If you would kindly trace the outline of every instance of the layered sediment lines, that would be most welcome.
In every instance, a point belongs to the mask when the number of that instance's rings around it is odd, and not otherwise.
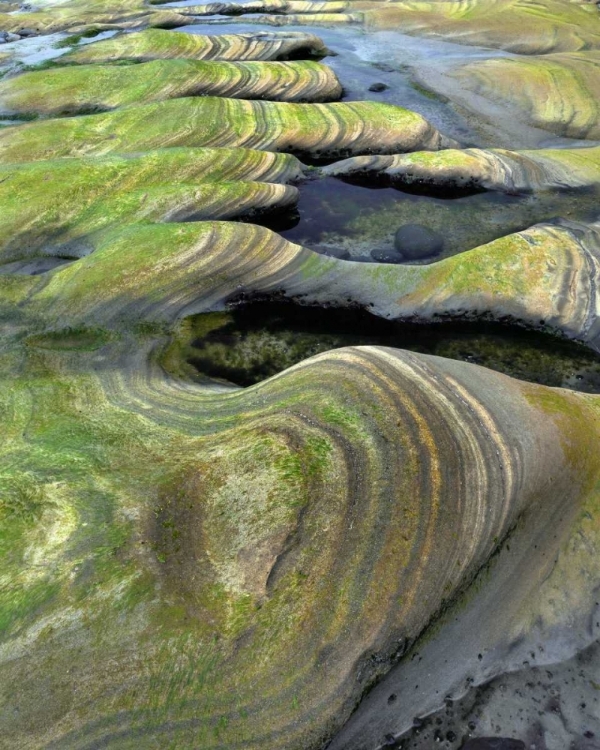
[[[394,663],[446,604],[469,584],[523,515],[535,526],[537,517],[560,512],[569,517],[591,500],[600,471],[597,448],[597,425],[598,405],[586,397],[523,383],[471,365],[377,347],[343,349],[315,357],[254,388],[224,393],[172,383],[145,359],[153,341],[114,340],[90,355],[61,350],[61,336],[38,332],[28,347],[85,390],[85,411],[93,410],[76,466],[63,469],[73,490],[111,470],[137,465],[131,484],[120,487],[119,504],[139,514],[118,546],[118,565],[128,573],[116,592],[104,589],[102,574],[92,567],[95,585],[82,604],[85,626],[74,623],[75,640],[60,629],[3,665],[3,677],[12,679],[14,700],[31,693],[35,673],[30,664],[58,655],[72,665],[50,697],[44,724],[28,724],[29,740],[62,748],[147,742],[159,737],[179,746],[310,750],[320,747],[342,725],[365,689]],[[210,237],[187,247],[175,232],[156,266],[140,265],[153,252],[132,235],[118,247],[99,249],[74,272],[61,272],[23,306],[35,316],[73,304],[62,321],[76,340],[81,309],[89,321],[106,322],[93,262],[106,262],[125,337],[144,319],[149,325],[159,305],[169,317],[185,308],[215,303],[224,269],[213,261],[219,228],[210,224]],[[265,234],[247,226],[238,266],[249,278],[270,273],[272,283],[290,263],[289,251],[266,257]],[[66,563],[52,570],[60,590],[52,605],[60,614],[70,592],[89,582]],[[98,543],[86,526],[63,542],[62,555]],[[77,390],[60,396],[65,431],[82,404]],[[90,698],[72,714],[53,707],[85,684]],[[107,442],[107,431],[122,435],[127,425],[137,435],[128,451]],[[48,381],[28,385],[38,399],[36,424],[51,406],[41,395]],[[187,287],[176,287],[180,269],[169,251],[187,264]],[[137,264],[136,300],[127,285],[131,264]],[[5,724],[5,736],[19,738],[20,724],[13,719]],[[114,701],[114,661],[119,664],[119,701]],[[16,433],[12,452],[31,437]],[[127,607],[127,618],[101,616]],[[97,513],[106,500],[98,491]],[[204,280],[192,275],[203,266]],[[23,701],[28,720],[32,705]]]
[[[61,31],[82,32],[92,27],[98,29],[120,29],[146,27],[172,28],[189,24],[189,17],[179,13],[179,9],[151,9],[141,0],[130,0],[126,3],[115,0],[71,0],[45,9],[13,13],[0,13],[0,29],[18,34],[25,30],[38,34],[48,34]]]
[[[47,161],[0,167],[0,212],[5,230],[0,239],[0,257],[4,263],[31,257],[50,255],[77,257],[89,251],[89,237],[100,230],[135,222],[178,221],[193,219],[222,219],[253,215],[268,210],[288,208],[294,205],[298,196],[296,188],[284,184],[303,176],[302,167],[293,156],[241,149],[166,149],[128,157],[115,156]]]
[[[78,47],[63,57],[62,61],[85,63],[102,63],[123,60],[147,61],[159,59],[224,60],[238,61],[253,60],[271,61],[303,56],[324,56],[327,48],[317,36],[300,32],[271,32],[239,34],[207,35],[176,33],[158,29],[148,29],[143,31],[130,33]]]
[[[330,26],[355,24],[364,22],[363,13],[358,12],[348,13],[302,12],[304,13],[286,14],[272,14],[258,15],[252,18],[252,22],[256,24],[265,24],[273,26],[296,26],[301,25],[320,26]],[[241,18],[231,20],[243,23],[247,23],[247,19]]]
[[[596,351],[600,348],[599,288],[600,272],[600,234],[598,225],[563,222],[543,224],[427,266],[361,264],[325,257],[302,248],[261,227],[223,223],[201,223],[196,225],[133,227],[128,232],[100,236],[94,243],[94,254],[56,273],[40,293],[40,300],[52,299],[53,311],[44,312],[45,316],[71,317],[88,326],[94,322],[119,328],[124,320],[141,317],[163,321],[217,307],[242,291],[248,294],[278,293],[313,304],[357,304],[385,318],[429,320],[450,317],[509,319],[534,327],[546,326],[566,336],[580,340]],[[98,290],[105,275],[116,273],[122,282],[91,298],[89,289]],[[169,287],[164,287],[164,278],[157,270],[169,266]],[[221,280],[217,291],[212,287],[214,276]]]
[[[349,347],[313,357],[249,389],[188,381],[169,373],[167,356],[177,344],[176,326],[191,314],[218,311],[256,295],[317,305],[358,306],[389,320],[489,319],[551,329],[600,352],[600,223],[545,223],[427,266],[356,263],[319,255],[257,225],[212,220],[294,205],[298,190],[289,184],[309,172],[288,150],[321,157],[359,156],[323,171],[340,177],[373,172],[397,182],[420,180],[509,191],[585,185],[597,182],[598,149],[527,152],[471,149],[459,151],[422,116],[397,107],[369,102],[295,104],[203,96],[142,104],[152,95],[183,95],[183,70],[262,70],[255,82],[280,63],[201,62],[222,55],[279,55],[285,35],[262,46],[231,36],[221,43],[142,32],[75,52],[71,61],[116,61],[120,44],[139,62],[155,42],[157,57],[187,56],[119,68],[77,67],[19,76],[0,85],[14,96],[32,79],[28,105],[46,114],[78,106],[129,106],[110,113],[33,122],[0,129],[0,255],[5,265],[54,254],[73,262],[38,276],[0,273],[0,459],[0,670],[2,739],[9,747],[54,750],[151,746],[220,750],[320,750],[342,728],[367,690],[401,661],[419,636],[435,639],[435,623],[442,623],[442,658],[456,661],[456,685],[469,677],[471,638],[484,640],[487,674],[499,673],[508,654],[539,628],[541,643],[551,631],[585,623],[576,645],[598,633],[589,612],[600,574],[600,403],[597,397],[524,383],[473,365],[378,347]],[[481,3],[355,3],[358,14],[344,13],[345,4],[269,0],[244,7],[273,13],[282,23],[348,21],[366,14],[373,22],[447,34],[522,51],[570,51],[598,44],[587,4],[504,0]],[[241,6],[224,3],[160,11],[135,0],[72,0],[43,11],[0,15],[0,28],[68,29],[180,24],[199,12],[236,13]],[[451,668],[435,661],[419,674],[397,701],[408,706],[422,680],[447,685]],[[44,97],[40,77],[74,76],[73,91]],[[392,741],[361,721],[352,738],[357,747]],[[456,637],[445,615],[464,595],[474,597],[447,616],[464,630]],[[319,72],[323,66],[303,63],[275,68]],[[101,75],[112,77],[110,100]],[[511,556],[502,550],[520,538]]]
[[[322,175],[344,178],[368,178],[387,181],[398,186],[416,184],[425,187],[496,190],[510,193],[554,189],[575,188],[598,185],[600,181],[600,147],[573,149],[544,149],[525,151],[512,151],[501,149],[447,149],[436,153],[420,152],[411,154],[362,156],[352,158],[321,168]]]
[[[332,101],[340,98],[342,89],[337,77],[329,67],[313,61],[285,62],[224,62],[181,60],[157,60],[132,66],[87,65],[27,73],[0,83],[0,114],[36,114],[48,116],[110,110],[123,106],[146,103],[181,97],[200,96],[217,96],[241,99],[267,99],[275,101]]]
[[[493,59],[471,62],[452,72],[452,76],[460,81],[461,87],[512,112],[521,120],[530,125],[547,130],[564,137],[595,139],[600,139],[600,50],[586,50],[585,52],[505,59]],[[600,18],[595,25],[600,26]]]
[[[358,154],[370,151],[387,152],[433,149],[456,144],[443,136],[423,116],[396,106],[371,102],[354,102],[310,105],[201,97],[180,99],[133,107],[105,114],[52,120],[5,128],[0,131],[0,163],[6,163],[82,155],[134,152],[167,147],[241,147],[278,151],[295,151],[323,157]]]
[[[563,2],[559,0],[470,0],[464,2],[424,2],[418,1],[378,3],[368,1],[353,3],[353,8],[365,9],[366,23],[371,27],[392,29],[425,36],[432,35],[463,44],[497,48],[524,55],[595,49],[600,48],[600,32],[597,9],[592,2]]]
[[[298,14],[332,14],[341,13],[350,7],[350,3],[343,0],[318,0],[314,2],[303,0],[255,0],[247,3],[227,2],[217,2],[187,6],[178,9],[183,15],[200,16],[225,15],[236,15],[262,13],[277,13],[293,15]]]

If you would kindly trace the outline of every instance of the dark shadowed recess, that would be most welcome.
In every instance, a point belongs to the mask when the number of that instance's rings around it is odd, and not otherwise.
[[[471,188],[441,188],[428,184],[398,185],[392,188],[385,178],[366,178],[349,181],[329,177],[307,181],[299,185],[300,195],[297,207],[262,217],[259,223],[278,232],[288,240],[328,255],[330,250],[339,257],[370,261],[372,251],[393,249],[395,232],[404,225],[418,223],[445,237],[443,252],[426,260],[430,262],[478,247],[501,237],[559,217],[584,221],[597,218],[600,191],[593,188],[574,190],[549,191],[533,194],[510,195]]]
[[[451,358],[478,364],[524,380],[547,385],[563,387],[600,394],[600,357],[576,343],[554,337],[548,333],[528,331],[517,326],[494,323],[442,322],[427,325],[384,320],[361,309],[309,307],[285,301],[254,301],[222,312],[197,315],[186,321],[186,341],[180,350],[183,357],[203,375],[245,386],[253,385],[311,356],[339,347],[361,345],[380,345]]]

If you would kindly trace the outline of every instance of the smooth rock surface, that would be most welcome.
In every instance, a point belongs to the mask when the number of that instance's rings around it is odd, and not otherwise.
[[[424,226],[417,224],[406,224],[398,229],[395,234],[394,241],[395,247],[399,254],[408,260],[419,260],[432,257],[441,253],[443,249],[444,243],[443,237],[438,233]]]

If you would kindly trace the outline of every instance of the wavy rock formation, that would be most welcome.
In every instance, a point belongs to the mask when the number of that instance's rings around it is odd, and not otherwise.
[[[180,32],[176,34],[161,29],[148,29],[143,31],[124,34],[108,39],[77,47],[62,57],[62,61],[85,63],[99,63],[123,60],[147,61],[159,59],[228,60],[252,60],[273,61],[302,56],[324,56],[327,48],[317,36],[301,32],[262,32],[231,35],[217,35],[205,36]]]
[[[41,9],[16,13],[0,12],[0,29],[17,34],[25,30],[38,34],[48,34],[61,31],[85,31],[92,27],[98,29],[120,29],[147,26],[165,28],[172,28],[188,24],[190,18],[180,13],[178,9],[162,9],[156,10],[148,7],[143,0],[129,0],[125,3],[118,0],[70,0],[62,3],[53,3],[47,7],[42,3],[35,3]]]
[[[530,151],[460,148],[421,115],[393,105],[364,102],[305,104],[237,99],[240,94],[291,97],[340,85],[319,63],[272,63],[271,57],[296,53],[310,35],[225,36],[220,41],[144,31],[75,50],[70,62],[155,61],[123,66],[73,66],[21,74],[0,84],[7,109],[52,114],[79,107],[124,107],[113,112],[14,124],[0,129],[0,642],[0,745],[27,750],[129,750],[140,747],[188,750],[361,750],[396,744],[396,737],[441,702],[532,658],[561,660],[600,636],[597,587],[600,576],[600,397],[525,383],[467,363],[375,346],[342,348],[312,357],[250,388],[185,376],[177,357],[188,317],[258,298],[319,307],[356,307],[388,320],[507,322],[568,337],[600,353],[600,221],[543,223],[429,265],[358,263],[320,255],[260,226],[224,220],[295,205],[302,177],[376,175],[396,183],[419,181],[513,192],[598,184],[599,148]],[[568,52],[599,47],[593,5],[542,0],[351,3],[280,0],[156,9],[139,0],[40,0],[38,11],[0,12],[0,29],[33,32],[183,25],[198,13],[272,13],[267,22],[400,24],[403,29],[523,52]],[[152,96],[181,96],[215,74],[230,97],[201,96],[146,103]],[[315,160],[354,157],[317,171],[300,163],[292,151]],[[290,89],[278,93],[275,72],[286,70]],[[201,316],[193,330],[210,330],[210,316]]]
[[[319,25],[326,26],[346,25],[362,23],[364,19],[363,13],[358,12],[348,13],[336,12],[332,13],[320,12],[306,12],[290,14],[271,14],[259,15],[252,18],[253,23],[275,26]],[[231,19],[242,23],[247,23],[247,19],[242,18],[238,19]]]
[[[5,329],[0,387],[6,437],[1,449],[11,466],[2,474],[2,528],[9,529],[12,555],[3,562],[4,585],[0,598],[6,637],[0,655],[2,682],[12,687],[3,704],[3,737],[17,746],[124,748],[157,740],[181,747],[313,750],[339,729],[366,688],[384,674],[451,599],[464,590],[517,523],[538,527],[537,519],[562,513],[561,543],[576,531],[575,516],[598,502],[600,413],[596,398],[519,382],[475,366],[378,347],[343,349],[313,358],[253,388],[220,390],[169,380],[160,366],[159,344],[178,317],[214,306],[231,292],[284,289],[291,294],[366,294],[367,282],[348,272],[353,265],[322,259],[258,227],[212,223],[175,227],[138,227],[106,238],[91,255],[42,279],[0,278],[0,300],[11,307],[12,325]],[[369,299],[379,299],[386,288],[389,308],[399,285],[371,271]],[[35,378],[12,378],[25,358]],[[594,584],[578,578],[582,595]],[[39,674],[44,675],[44,700],[40,694]]]
[[[326,66],[314,61],[282,62],[223,62],[180,60],[157,60],[132,66],[87,65],[59,68],[52,70],[27,73],[0,83],[0,114],[24,114],[35,113],[47,116],[85,112],[92,110],[105,111],[124,106],[181,97],[200,96],[220,96],[241,99],[269,99],[275,101],[332,101],[340,98],[342,89],[336,75]]]
[[[321,168],[322,175],[344,178],[365,178],[382,179],[398,186],[415,184],[442,188],[477,189],[497,190],[510,193],[552,189],[574,188],[600,184],[600,147],[575,149],[543,149],[517,152],[497,149],[488,150],[471,148],[459,150],[449,149],[436,153],[418,152],[410,154],[364,156],[354,157]]]
[[[288,15],[303,14],[334,14],[341,13],[349,7],[350,3],[343,0],[283,0],[254,0],[250,2],[245,3],[229,2],[215,2],[202,5],[185,6],[177,9],[184,15],[199,16],[226,15],[244,15],[258,13],[279,13]]]
[[[298,194],[297,189],[284,184],[302,176],[301,164],[292,156],[240,149],[167,149],[126,158],[117,156],[58,160],[0,167],[0,208],[4,229],[0,243],[0,257],[5,263],[43,255],[77,257],[89,251],[89,237],[100,230],[133,222],[180,221],[188,219],[249,217],[268,210],[287,208],[295,204]]]
[[[135,227],[118,237],[111,234],[89,239],[94,251],[88,258],[55,273],[41,297],[51,296],[59,320],[65,315],[82,325],[90,325],[92,320],[104,326],[131,319],[139,305],[145,318],[159,321],[174,314],[174,309],[199,312],[193,301],[208,294],[213,307],[218,303],[211,288],[215,276],[220,279],[218,298],[223,303],[239,289],[255,294],[277,293],[312,304],[356,304],[388,319],[437,319],[447,317],[485,317],[498,320],[511,319],[532,327],[547,326],[598,351],[600,347],[600,324],[597,289],[600,276],[600,226],[569,222],[541,225],[427,266],[360,264],[319,255],[288,242],[267,229],[256,226],[209,222],[196,225]],[[118,269],[122,288],[111,287],[100,293],[101,279]],[[169,299],[159,293],[164,281],[157,269],[167,264],[170,268]],[[96,289],[93,302],[86,289]],[[231,247],[237,248],[235,258],[231,258]]]
[[[201,97],[181,99],[134,107],[105,114],[38,122],[6,128],[0,132],[0,162],[5,163],[94,154],[136,152],[164,147],[202,147],[209,146],[254,148],[277,151],[295,151],[328,158],[362,153],[366,151],[391,152],[444,147],[456,144],[443,136],[422,116],[399,107],[371,102],[356,102],[309,105]]]
[[[571,138],[600,139],[600,50],[587,50],[583,52],[509,59],[493,59],[471,62],[450,73],[459,80],[463,88],[500,106],[528,124]]]
[[[593,4],[576,0],[569,2],[558,0],[468,0],[464,2],[432,2],[417,0],[404,2],[375,3],[367,1],[353,3],[353,8],[364,9],[366,22],[370,27],[394,29],[407,33],[441,37],[458,43],[497,48],[523,55],[595,49],[600,48],[600,29],[597,22],[597,10]]]

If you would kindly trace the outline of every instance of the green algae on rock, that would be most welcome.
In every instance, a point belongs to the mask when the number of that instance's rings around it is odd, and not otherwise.
[[[5,404],[7,444],[13,467],[27,466],[27,475],[3,475],[6,501],[0,522],[10,529],[12,555],[3,569],[12,578],[0,601],[11,654],[0,667],[11,691],[4,731],[9,740],[75,747],[94,742],[124,748],[156,737],[182,747],[256,746],[269,750],[317,748],[342,725],[367,686],[383,675],[453,596],[466,587],[522,515],[535,524],[538,514],[560,512],[569,518],[560,539],[574,533],[573,514],[597,501],[599,416],[596,400],[525,384],[474,366],[376,347],[337,350],[306,361],[253,389],[220,391],[168,379],[153,354],[176,317],[217,305],[232,292],[280,290],[288,277],[346,298],[357,274],[327,280],[305,267],[324,261],[257,227],[223,223],[139,228],[107,239],[92,255],[34,285],[23,279],[18,313],[31,335],[24,341],[6,341],[1,356],[0,401]],[[61,670],[50,697],[40,706],[34,662],[49,680]],[[68,697],[85,685],[92,699],[75,707]],[[34,378],[12,378],[25,355]],[[327,260],[323,267],[344,271],[343,262]],[[373,281],[382,270],[362,265]],[[380,287],[369,290],[369,299],[382,297]]]
[[[361,161],[392,171],[408,166],[398,152],[419,149],[415,168],[496,188],[594,181],[596,153],[421,152],[455,145],[420,116],[400,108],[363,102],[299,105],[206,97],[145,104],[112,113],[12,126],[0,132],[0,205],[7,235],[0,242],[5,263],[55,253],[74,261],[34,277],[19,273],[0,274],[0,456],[0,661],[2,737],[10,748],[130,750],[141,746],[202,750],[319,750],[341,729],[366,691],[400,661],[417,639],[436,641],[436,625],[448,636],[440,652],[456,662],[454,675],[463,685],[477,656],[465,650],[475,636],[486,644],[488,676],[497,673],[532,632],[544,639],[577,628],[576,646],[595,635],[590,614],[600,570],[600,401],[590,396],[526,384],[476,366],[379,347],[353,347],[320,354],[248,389],[191,381],[164,370],[177,323],[196,312],[221,310],[242,296],[268,295],[323,305],[356,305],[388,319],[493,318],[550,329],[599,351],[600,225],[565,222],[539,225],[429,266],[360,265],[318,255],[258,226],[227,222],[177,223],[291,205],[298,193],[286,183],[308,172],[285,149],[319,158],[390,153],[390,160]],[[441,14],[445,33],[539,51],[579,49],[597,44],[588,5],[517,0],[475,3],[385,3],[350,14],[339,4],[272,1],[253,6],[272,9],[279,24],[393,20],[396,14]],[[197,8],[154,10],[138,0],[71,0],[41,11],[0,15],[0,27],[48,30],[182,25]],[[365,722],[349,744],[339,738],[332,747],[364,747]],[[213,12],[247,12],[253,5],[211,4]],[[427,671],[441,688],[447,669],[427,661]],[[388,710],[368,737],[367,746],[378,745]],[[520,556],[502,553],[521,534]],[[398,702],[410,709],[416,681]],[[463,638],[454,638],[449,618],[456,619]]]
[[[228,15],[239,15],[252,14],[264,12],[269,13],[279,13],[287,15],[306,14],[332,14],[341,13],[349,7],[350,3],[343,0],[318,0],[314,1],[308,0],[251,0],[242,4],[235,2],[214,2],[203,5],[199,4],[178,8],[178,12],[186,15],[197,16]]]
[[[280,294],[312,304],[353,304],[370,309],[373,313],[389,319],[433,320],[448,317],[510,319],[533,328],[543,326],[600,350],[600,321],[596,288],[600,276],[599,225],[568,222],[538,225],[475,249],[426,266],[363,264],[322,256],[288,242],[267,229],[250,225],[205,222],[200,224],[133,226],[126,231],[106,233],[90,239],[94,252],[86,258],[54,272],[35,297],[45,319],[58,321],[67,316],[79,325],[96,325],[119,328],[140,317],[159,323],[208,309],[199,301],[207,294],[213,308],[244,290],[248,294]],[[162,275],[167,267],[171,278],[168,288],[163,286]],[[114,282],[101,293],[102,281],[108,274]],[[219,278],[219,292],[213,290],[214,278]],[[229,248],[236,247],[235,259]],[[51,299],[52,309],[44,309]]]
[[[323,57],[326,53],[326,47],[317,36],[301,32],[266,32],[206,36],[181,32],[176,33],[158,29],[148,29],[143,31],[124,34],[108,39],[77,47],[62,57],[63,61],[85,63],[99,63],[123,60],[147,61],[158,59],[225,60],[284,60],[290,57],[312,56]]]
[[[177,8],[161,9],[153,9],[147,6],[143,0],[129,0],[125,3],[119,0],[68,0],[67,2],[53,3],[50,7],[16,13],[0,12],[0,29],[19,34],[24,28],[36,34],[48,34],[60,31],[85,32],[91,27],[98,29],[113,29],[138,28],[144,26],[172,28],[189,24],[189,18],[181,14]]]
[[[412,34],[441,37],[457,43],[499,48],[522,55],[572,51],[600,48],[600,29],[597,9],[593,3],[556,0],[468,0],[464,2],[443,2],[420,0],[381,3],[367,0],[353,3],[353,8],[363,9],[366,24],[373,28],[388,28]]]
[[[441,134],[421,115],[396,106],[371,102],[356,102],[324,104],[301,104],[225,99],[213,97],[178,99],[133,107],[104,114],[50,120],[6,128],[0,132],[0,163],[6,163],[95,154],[137,152],[158,148],[182,146],[193,147],[242,147],[278,151],[293,151],[326,158],[377,151],[381,153],[425,149],[435,149],[457,144]]]
[[[0,167],[0,211],[5,229],[0,240],[0,258],[6,263],[30,257],[53,255],[78,258],[89,246],[89,237],[100,230],[133,222],[180,221],[188,219],[242,217],[292,205],[297,201],[297,190],[284,184],[302,177],[301,164],[293,156],[243,149],[180,149],[172,148],[127,157],[117,156],[46,161]]]
[[[43,71],[23,73],[19,76],[0,82],[0,118],[4,114],[24,114],[35,113],[48,116],[94,111],[105,111],[125,106],[182,97],[199,96],[219,96],[243,99],[268,99],[276,101],[332,101],[340,98],[342,89],[336,75],[326,66],[314,61],[274,62],[236,62],[181,60],[157,60],[132,66],[92,65],[70,66]]]
[[[600,147],[573,149],[547,149],[516,151],[501,149],[448,149],[434,153],[427,152],[397,155],[382,155],[353,157],[321,168],[322,175],[345,178],[362,177],[387,180],[393,185],[417,185],[451,189],[482,189],[515,192],[584,187],[600,184]]]
[[[339,26],[363,23],[363,14],[358,12],[347,13],[337,12],[332,13],[318,12],[301,12],[303,13],[285,14],[275,14],[257,15],[252,18],[252,22],[256,24],[264,24],[274,26],[296,26],[300,25],[311,26]],[[233,18],[231,22],[247,23],[247,19],[242,18]]]
[[[600,49],[577,52],[528,57],[491,59],[469,62],[449,74],[461,82],[461,87],[483,98],[501,106],[517,118],[529,124],[568,138],[584,138],[598,140],[600,135]]]

